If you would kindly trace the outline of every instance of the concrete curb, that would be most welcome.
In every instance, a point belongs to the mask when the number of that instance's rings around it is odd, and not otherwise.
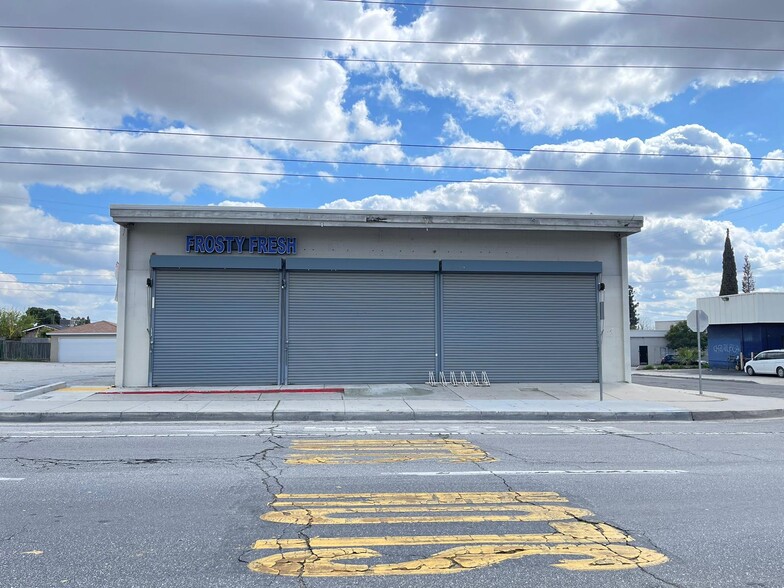
[[[33,388],[20,392],[14,393],[13,400],[22,400],[37,396],[51,391],[66,387],[67,386],[66,382],[56,382],[49,384]]]
[[[144,413],[128,411],[124,413],[104,412],[40,412],[0,413],[0,422],[110,422],[228,421],[292,422],[337,421],[561,421],[598,421],[602,422],[621,421],[694,421],[774,418],[784,417],[784,409],[692,412],[688,411],[654,412],[619,412],[615,413],[601,412],[496,412],[492,413],[472,412],[437,412],[416,414],[395,412],[377,413],[368,412],[344,413],[315,411],[301,414],[290,413],[276,416],[254,413],[221,412],[205,413],[183,412],[154,412]]]

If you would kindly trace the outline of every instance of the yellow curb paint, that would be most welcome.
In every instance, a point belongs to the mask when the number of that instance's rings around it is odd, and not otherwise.
[[[415,440],[397,439],[371,440],[366,439],[350,440],[293,440],[291,450],[295,452],[286,458],[286,463],[294,465],[326,465],[349,464],[389,463],[422,460],[431,460],[449,462],[486,462],[496,460],[468,441],[460,439],[419,439]]]

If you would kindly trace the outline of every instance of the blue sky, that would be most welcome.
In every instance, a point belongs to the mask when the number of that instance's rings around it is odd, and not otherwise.
[[[321,0],[170,1],[163,4],[142,0],[132,4],[13,0],[5,3],[0,38],[0,225],[0,307],[55,306],[65,315],[115,320],[114,267],[117,257],[117,229],[107,216],[110,203],[262,206],[644,215],[645,231],[629,239],[630,283],[635,286],[644,323],[684,317],[698,297],[718,294],[724,234],[729,227],[739,269],[748,254],[759,291],[784,289],[784,47],[780,33],[784,5],[774,0],[693,0],[556,0],[546,5],[566,12],[504,10],[541,5],[524,0],[465,3],[484,8],[415,7]]]

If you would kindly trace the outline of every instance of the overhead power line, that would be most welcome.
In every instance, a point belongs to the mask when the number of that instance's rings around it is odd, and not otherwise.
[[[527,63],[505,62],[394,59],[363,58],[342,56],[302,56],[235,53],[223,53],[200,51],[168,50],[104,47],[26,45],[13,45],[1,44],[0,49],[51,50],[107,53],[105,52],[141,54],[257,59],[264,60],[277,60],[357,63],[392,65],[426,65],[467,67],[471,66],[517,68],[587,69],[675,70],[780,73],[784,72],[784,68],[693,65],[651,64],[607,64],[585,63]]]
[[[72,153],[86,153],[120,155],[129,155],[238,161],[255,161],[292,163],[314,165],[344,165],[438,170],[443,169],[471,171],[475,170],[517,172],[576,173],[599,174],[704,177],[784,179],[784,175],[742,174],[703,172],[684,172],[629,170],[576,169],[537,167],[489,166],[480,164],[468,165],[380,162],[294,158],[276,157],[223,155],[170,152],[123,150],[74,148],[14,145],[0,145],[0,149],[28,151],[48,151]]]
[[[658,189],[760,192],[784,192],[784,188],[756,188],[713,186],[658,185],[650,184],[619,184],[576,182],[531,182],[511,180],[498,180],[431,178],[397,177],[377,176],[356,176],[329,174],[284,172],[266,172],[235,170],[219,170],[183,168],[121,165],[53,162],[37,162],[0,160],[0,164],[7,165],[61,167],[124,170],[195,173],[273,177],[287,177],[323,179],[338,179],[368,181],[384,181],[422,183],[456,183],[486,185],[500,185],[586,187],[609,188]]]
[[[68,277],[68,276],[54,274],[51,272],[31,273],[27,272],[17,272],[0,272],[0,275],[4,274],[8,275],[21,276],[53,276],[61,278]],[[81,274],[72,276],[76,278],[91,277],[107,277],[106,274]],[[113,277],[110,279],[114,279]]]
[[[76,130],[94,132],[125,133],[123,134],[174,136],[280,142],[309,143],[335,145],[370,146],[379,146],[450,150],[485,151],[498,151],[514,153],[565,153],[570,154],[645,157],[719,159],[751,161],[757,160],[784,161],[784,157],[776,158],[761,156],[750,156],[707,154],[662,153],[638,153],[619,151],[602,151],[571,149],[527,148],[481,145],[449,145],[393,142],[384,142],[286,137],[195,132],[187,131],[132,129],[122,128],[67,125],[27,124],[17,123],[0,123],[0,128],[15,128],[61,130]]]
[[[351,43],[375,43],[379,44],[464,46],[479,47],[523,47],[558,48],[643,49],[687,50],[721,51],[726,52],[762,52],[779,53],[784,52],[783,48],[689,45],[578,43],[511,42],[491,41],[400,39],[344,37],[266,34],[162,29],[104,27],[33,26],[29,25],[0,25],[0,29],[58,31],[130,33],[169,35],[280,40]]]
[[[36,285],[47,286],[51,285],[72,286],[76,286],[81,287],[85,286],[96,287],[110,287],[115,288],[117,284],[101,283],[82,283],[60,282],[45,282],[27,281],[5,280],[0,280],[0,283],[26,285]]]
[[[778,19],[697,14],[675,13],[664,13],[633,11],[621,11],[578,9],[546,8],[465,4],[458,4],[435,2],[421,2],[382,0],[323,0],[327,2],[371,5],[416,7],[427,8],[446,8],[480,10],[490,10],[522,12],[604,15],[666,18],[679,19],[693,19],[738,22],[775,23],[784,23],[784,19]]]
[[[64,243],[74,243],[83,247],[67,247],[70,249],[78,249],[90,251],[101,248],[112,250],[116,250],[119,245],[114,245],[103,242],[90,242],[76,241],[64,239],[52,239],[16,236],[8,235],[1,235],[0,240],[6,241],[10,240],[27,242],[32,241],[46,243],[55,243],[59,244]]]

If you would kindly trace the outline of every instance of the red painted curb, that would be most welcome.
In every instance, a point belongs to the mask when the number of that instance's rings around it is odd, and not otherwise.
[[[282,393],[327,393],[344,392],[344,388],[303,388],[301,389],[269,389],[247,390],[148,390],[118,391],[112,391],[102,392],[99,394],[125,395],[176,394],[259,394]]]

